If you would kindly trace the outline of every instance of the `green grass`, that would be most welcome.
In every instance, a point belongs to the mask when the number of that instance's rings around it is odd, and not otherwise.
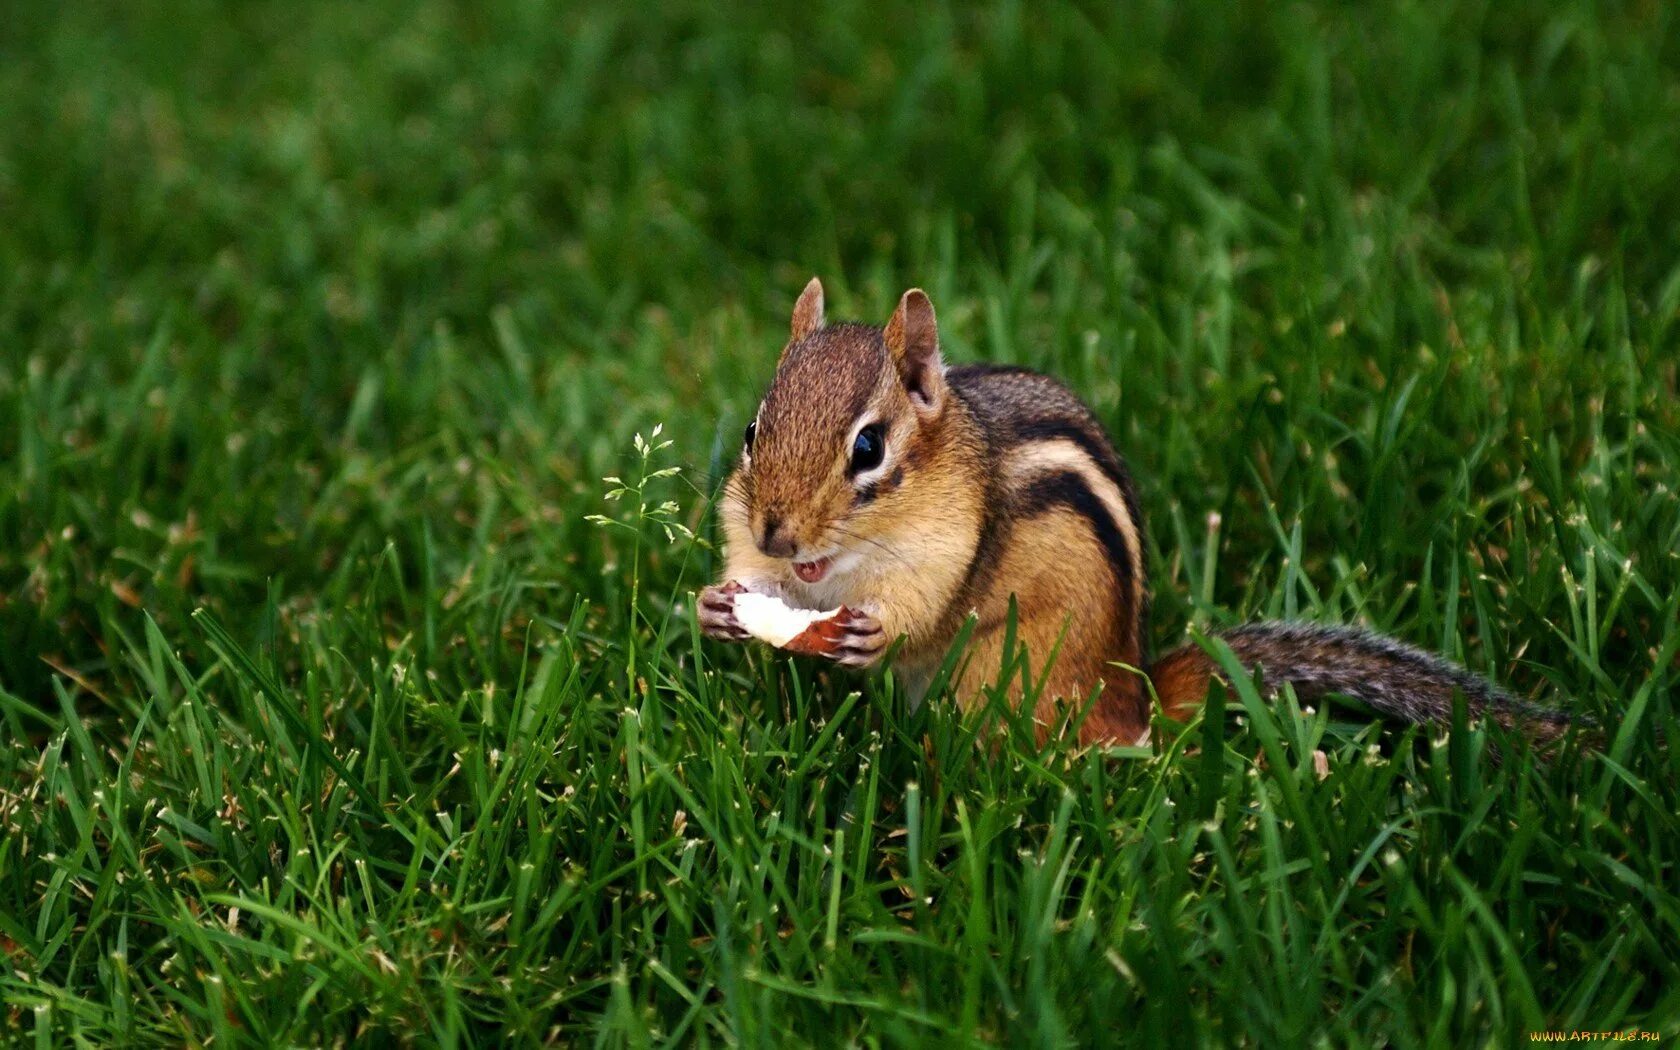
[[[0,1038],[42,1045],[393,1041],[1008,1043],[1517,1044],[1542,1029],[1680,1031],[1680,759],[1659,743],[1680,733],[1680,19],[1667,3],[1055,6],[717,5],[62,5],[9,4],[0,50]],[[1018,361],[1059,374],[1094,405],[1138,473],[1157,587],[1156,645],[1257,616],[1365,623],[1452,655],[1523,693],[1603,720],[1607,746],[1491,763],[1492,737],[1381,732],[1350,712],[1258,706],[1248,684],[1155,753],[1039,751],[1020,733],[989,749],[943,695],[912,712],[893,684],[698,640],[687,610],[716,564],[706,500],[771,372],[794,294],[813,271],[827,281],[832,313],[880,321],[907,285],[931,291],[950,359]],[[600,479],[682,467],[613,502]],[[669,445],[644,460],[631,440],[661,424]]]

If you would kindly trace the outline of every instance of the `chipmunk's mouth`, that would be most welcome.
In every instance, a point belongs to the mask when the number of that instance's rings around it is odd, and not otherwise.
[[[813,561],[795,562],[792,566],[796,576],[805,583],[814,584],[822,580],[828,572],[832,562],[832,558],[826,556]]]

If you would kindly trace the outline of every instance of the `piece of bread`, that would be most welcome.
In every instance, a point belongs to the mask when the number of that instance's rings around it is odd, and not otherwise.
[[[808,610],[791,607],[776,596],[743,591],[734,597],[734,614],[743,629],[753,636],[775,647],[784,648],[814,624],[831,618],[840,612],[839,608],[828,610]]]

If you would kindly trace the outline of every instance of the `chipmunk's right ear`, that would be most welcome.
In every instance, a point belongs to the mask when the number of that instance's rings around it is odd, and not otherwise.
[[[793,311],[791,325],[791,342],[798,342],[815,333],[824,326],[824,292],[818,277],[812,277],[797,300]]]
[[[943,405],[946,386],[944,365],[940,354],[934,309],[927,295],[919,287],[905,292],[883,331],[883,341],[916,410],[927,417],[937,416]]]

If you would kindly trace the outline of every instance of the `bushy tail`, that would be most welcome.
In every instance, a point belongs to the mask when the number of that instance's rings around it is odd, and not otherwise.
[[[1546,742],[1562,735],[1574,721],[1568,714],[1518,700],[1488,681],[1421,649],[1355,628],[1280,622],[1247,625],[1218,635],[1247,668],[1260,667],[1263,684],[1273,690],[1288,682],[1303,702],[1331,692],[1356,699],[1389,718],[1412,723],[1449,723],[1455,692],[1463,694],[1471,717],[1485,716]],[[1170,717],[1187,718],[1203,704],[1216,664],[1194,644],[1172,651],[1156,661],[1150,673],[1164,710]]]

